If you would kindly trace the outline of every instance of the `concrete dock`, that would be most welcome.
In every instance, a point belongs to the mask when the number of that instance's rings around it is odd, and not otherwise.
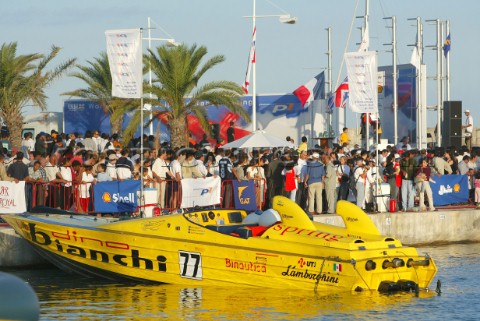
[[[368,214],[383,235],[395,237],[406,245],[421,245],[442,244],[466,242],[480,242],[480,210],[467,208],[454,210],[441,210],[433,212],[414,212],[382,213]],[[9,268],[40,265],[48,263],[40,257],[26,241],[22,239],[9,227],[0,227],[0,267]],[[340,226],[344,226],[342,218],[336,215],[316,215],[314,221]]]

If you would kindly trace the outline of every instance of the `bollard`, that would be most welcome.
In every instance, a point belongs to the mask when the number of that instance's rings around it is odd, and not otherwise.
[[[33,321],[39,320],[40,311],[38,298],[31,286],[21,279],[11,274],[0,272],[0,320],[18,320]]]

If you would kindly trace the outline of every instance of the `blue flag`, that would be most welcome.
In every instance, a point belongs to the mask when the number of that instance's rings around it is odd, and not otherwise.
[[[450,50],[451,44],[450,34],[449,33],[444,43],[443,49],[445,58],[446,58]]]

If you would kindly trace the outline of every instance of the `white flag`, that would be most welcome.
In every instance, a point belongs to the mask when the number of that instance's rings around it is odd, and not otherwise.
[[[418,48],[415,46],[413,50],[412,55],[410,61],[411,64],[415,66],[417,70],[420,68],[420,63],[421,59],[420,58],[420,54]]]
[[[352,52],[350,53],[345,53],[345,58],[349,89],[349,107],[353,112],[362,113],[374,113],[378,112],[378,93],[377,84],[378,80],[377,69],[377,59],[376,52]]]
[[[122,98],[141,98],[143,94],[143,79],[142,46],[141,32],[140,29],[127,29],[123,30],[107,30],[105,33],[106,37],[107,51],[112,79],[112,96]]]
[[[362,40],[359,47],[358,52],[364,52],[368,51],[369,45],[369,33],[368,26],[365,30],[363,35]]]

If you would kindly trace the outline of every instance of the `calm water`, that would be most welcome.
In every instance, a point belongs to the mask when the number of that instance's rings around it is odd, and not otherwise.
[[[96,279],[83,278],[54,269],[8,271],[26,280],[34,287],[41,304],[41,320],[478,320],[480,287],[480,244],[461,244],[418,249],[420,253],[427,252],[436,260],[439,272],[435,280],[440,279],[443,283],[441,296],[437,296],[434,292],[424,293],[418,298],[411,294],[381,295],[376,293],[344,294],[318,294],[306,292],[282,291],[266,289],[246,289],[205,287],[201,288],[187,288],[169,285],[152,285],[118,284]]]

